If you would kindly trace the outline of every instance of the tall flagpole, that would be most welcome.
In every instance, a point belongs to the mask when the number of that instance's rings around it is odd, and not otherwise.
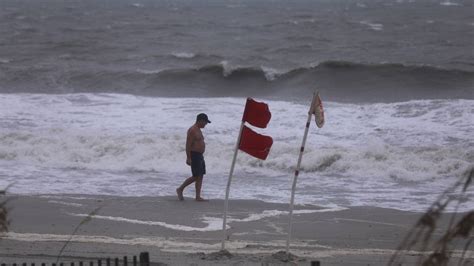
[[[230,190],[231,181],[237,156],[243,128],[244,126],[244,120],[242,120],[237,141],[235,146],[233,159],[229,175],[228,180],[226,191],[226,194],[224,206],[223,227],[223,236],[221,250],[225,250],[225,244],[227,236],[226,233],[226,226],[228,207],[228,201]]]
[[[292,217],[294,205],[294,199],[297,180],[299,173],[300,166],[308,133],[309,128],[312,115],[314,111],[314,106],[316,98],[317,93],[314,93],[309,112],[308,111],[308,116],[306,126],[302,143],[295,171],[294,176],[291,195],[289,214],[288,235],[286,245],[286,252],[289,257],[289,247],[291,238],[292,224]]]

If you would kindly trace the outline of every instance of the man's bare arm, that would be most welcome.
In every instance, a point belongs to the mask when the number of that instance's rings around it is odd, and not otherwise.
[[[187,133],[186,146],[186,151],[187,159],[186,161],[189,165],[191,161],[191,150],[195,137],[195,133],[193,128],[190,128]]]

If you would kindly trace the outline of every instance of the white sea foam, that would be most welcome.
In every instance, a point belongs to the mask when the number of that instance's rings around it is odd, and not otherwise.
[[[71,237],[70,235],[49,234],[23,233],[9,232],[1,235],[3,239],[7,239],[19,241],[34,242],[41,242],[66,241],[86,243],[101,243],[108,244],[131,245],[139,245],[152,246],[166,250],[171,248],[174,249],[178,248],[191,250],[197,248],[217,249],[219,243],[215,244],[197,243],[190,242],[189,239],[185,240],[181,240],[171,238],[153,237],[116,238],[107,236],[89,235],[75,235]],[[228,245],[235,248],[242,245]]]
[[[447,6],[461,6],[459,5],[461,4],[457,3],[447,0],[448,1],[444,1],[440,3],[440,5]]]
[[[40,198],[49,199],[55,199],[59,200],[64,199],[81,200],[88,200],[95,199],[92,197],[88,197],[76,196],[58,195],[39,195]],[[82,204],[81,205],[82,207]]]
[[[196,55],[194,53],[186,52],[173,52],[172,55],[177,58],[188,59],[194,58]]]
[[[159,226],[174,230],[183,231],[198,231],[202,232],[213,231],[217,231],[222,230],[222,218],[210,217],[204,216],[200,221],[206,225],[203,227],[195,227],[177,224],[172,224],[164,222],[156,221],[148,221],[128,218],[122,217],[98,215],[92,215],[91,218],[96,219],[106,220],[120,222],[153,226]],[[228,222],[248,222],[257,221],[265,218],[278,216],[283,215],[288,215],[288,211],[270,210],[265,210],[261,213],[254,213],[250,214],[245,218],[235,218],[229,217]],[[347,208],[337,207],[331,208],[314,210],[310,209],[304,210],[295,210],[293,213],[296,215],[300,214],[304,214],[324,212],[335,212],[344,210]],[[69,215],[80,217],[88,217],[90,214],[80,214],[70,213]]]
[[[382,31],[383,29],[383,24],[379,23],[375,23],[367,21],[361,21],[360,24],[370,27],[368,28],[375,31]]]
[[[268,81],[272,81],[279,76],[286,73],[286,72],[278,70],[274,68],[263,66],[259,67],[263,72],[265,76],[265,77]],[[223,68],[223,75],[226,77],[230,76],[237,68],[238,70],[240,66],[231,64],[231,63],[225,60],[220,62],[220,64]]]
[[[262,66],[261,68],[264,73],[266,79],[270,81],[276,80],[274,79],[280,75],[284,74],[286,72],[280,71],[278,70],[273,68]]]
[[[90,218],[105,220],[128,223],[146,225],[155,226],[159,226],[174,230],[183,231],[199,231],[201,232],[222,230],[222,219],[216,218],[204,218],[203,221],[206,225],[205,227],[195,227],[176,224],[172,224],[164,222],[156,221],[148,221],[112,216],[94,215]],[[88,214],[69,214],[73,216],[84,217],[88,217]]]
[[[223,68],[224,72],[223,75],[226,77],[232,74],[232,73],[237,67],[231,65],[228,61],[224,60],[225,61],[221,61],[220,64]]]
[[[69,202],[67,202],[57,201],[51,200],[47,202],[52,203],[68,206],[79,207],[84,206],[81,204]]]
[[[221,243],[219,239],[211,243],[194,242],[187,238],[153,237],[126,237],[122,238],[94,235],[75,235],[71,237],[70,235],[25,233],[9,232],[0,235],[4,239],[28,242],[62,242],[67,241],[85,243],[97,243],[127,245],[138,245],[155,247],[168,252],[186,252],[195,253],[199,251],[204,252],[214,252],[221,247]],[[275,250],[275,252],[282,249],[286,243],[284,240],[269,241],[268,240],[260,241],[227,240],[226,243],[226,248],[231,251],[246,254],[255,254],[264,253],[268,254],[270,250]],[[298,254],[298,250],[304,248],[305,256],[309,250],[332,250],[332,247],[313,243],[308,243],[308,241],[299,241],[295,238],[292,242],[293,253]],[[382,252],[379,249],[378,253]]]
[[[70,235],[50,234],[24,233],[9,232],[0,235],[2,239],[29,242],[60,242],[69,241],[79,243],[96,243],[126,245],[131,246],[136,245],[154,247],[166,252],[182,252],[195,254],[197,252],[214,252],[222,246],[219,240],[212,243],[204,243],[191,241],[187,238],[151,237],[134,237],[122,238],[93,235],[75,235],[71,237]],[[294,239],[291,245],[293,253],[299,256],[314,257],[321,258],[342,255],[355,255],[376,256],[393,254],[396,251],[392,249],[380,249],[334,248],[330,246],[317,244],[312,241],[299,241]],[[252,241],[230,240],[226,242],[226,248],[233,253],[244,254],[264,254],[275,253],[285,247],[286,242],[283,240],[267,241]],[[469,256],[472,252],[465,253],[461,250],[453,250],[451,256],[457,258]],[[421,252],[411,251],[406,253],[417,257]]]
[[[315,19],[311,18],[307,19],[293,20],[288,20],[288,23],[291,24],[298,25],[304,23],[315,23],[316,21]]]
[[[144,74],[158,74],[162,72],[164,70],[160,69],[155,69],[149,70],[141,69],[137,69],[137,72]]]
[[[0,177],[0,187],[16,182],[10,190],[15,193],[29,193],[50,194],[75,193],[135,196],[144,195],[170,195],[183,179],[189,175],[184,153],[185,133],[199,112],[207,112],[213,122],[203,130],[207,143],[206,160],[208,172],[206,176],[204,193],[210,198],[222,198],[245,100],[237,98],[153,98],[108,94],[45,95],[6,95],[0,95]],[[442,189],[451,185],[468,169],[474,166],[474,142],[472,135],[474,128],[474,100],[421,100],[398,103],[380,104],[346,104],[326,102],[326,125],[320,130],[312,124],[309,133],[298,186],[297,202],[326,205],[365,205],[417,210],[424,209]],[[274,144],[267,160],[261,161],[241,152],[237,158],[237,165],[231,193],[233,198],[258,199],[280,202],[288,202],[290,184],[302,136],[308,108],[307,104],[278,101],[268,101],[272,115],[268,129],[257,129],[260,133],[273,136]]]
[[[272,210],[266,210],[261,213],[257,213],[249,214],[249,216],[245,218],[237,219],[239,218],[230,218],[227,220],[234,222],[248,222],[257,221],[265,218],[278,216],[283,215],[288,215],[288,211]],[[339,207],[333,207],[329,208],[315,210],[313,209],[301,210],[294,210],[293,213],[294,215],[303,214],[317,213],[326,212],[336,212],[341,211],[346,209],[347,208]],[[222,221],[221,219],[221,223],[222,225]]]

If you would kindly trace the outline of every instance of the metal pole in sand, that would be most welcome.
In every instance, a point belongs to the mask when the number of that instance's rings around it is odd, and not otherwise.
[[[230,191],[230,187],[233,173],[235,165],[239,147],[243,128],[244,126],[244,121],[242,121],[240,128],[238,137],[234,151],[234,154],[228,179],[226,191],[225,201],[224,206],[223,227],[223,237],[222,241],[221,250],[225,250],[225,244],[227,236],[226,233],[227,211],[228,213],[228,200]]]
[[[291,238],[292,224],[292,217],[294,205],[294,199],[297,180],[299,173],[300,166],[302,159],[305,145],[311,120],[312,116],[314,112],[314,106],[316,98],[317,93],[314,93],[312,101],[308,115],[306,126],[302,143],[300,150],[299,156],[296,167],[294,175],[293,183],[292,188],[290,204],[289,209],[289,214],[288,235],[286,245],[286,252],[289,258],[289,247]]]

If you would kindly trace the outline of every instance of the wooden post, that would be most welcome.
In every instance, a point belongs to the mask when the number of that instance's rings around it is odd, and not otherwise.
[[[79,263],[79,266],[83,266],[83,262],[81,260]]]
[[[140,256],[140,266],[149,266],[150,262],[149,257],[149,253],[147,252],[141,252],[139,256]]]
[[[69,265],[74,266],[74,262],[70,262],[72,263]]]
[[[123,266],[128,266],[128,260],[127,256],[124,256],[123,259]]]
[[[111,260],[112,259],[108,258],[106,260],[106,266],[111,266]]]
[[[137,257],[135,256],[133,256],[133,266],[137,266]]]
[[[98,266],[102,266],[102,262],[100,258],[98,261]]]
[[[89,264],[89,266],[94,266],[94,262],[92,261],[90,261]]]
[[[115,258],[115,266],[119,266],[119,259],[117,258]]]
[[[223,227],[223,237],[221,246],[221,250],[225,250],[225,244],[227,236],[226,231],[227,216],[228,208],[228,202],[232,177],[235,165],[238,152],[238,149],[240,145],[241,138],[242,132],[244,125],[244,121],[242,121],[241,124],[237,141],[235,146],[233,158],[229,175],[226,189],[226,193],[224,205]]]

